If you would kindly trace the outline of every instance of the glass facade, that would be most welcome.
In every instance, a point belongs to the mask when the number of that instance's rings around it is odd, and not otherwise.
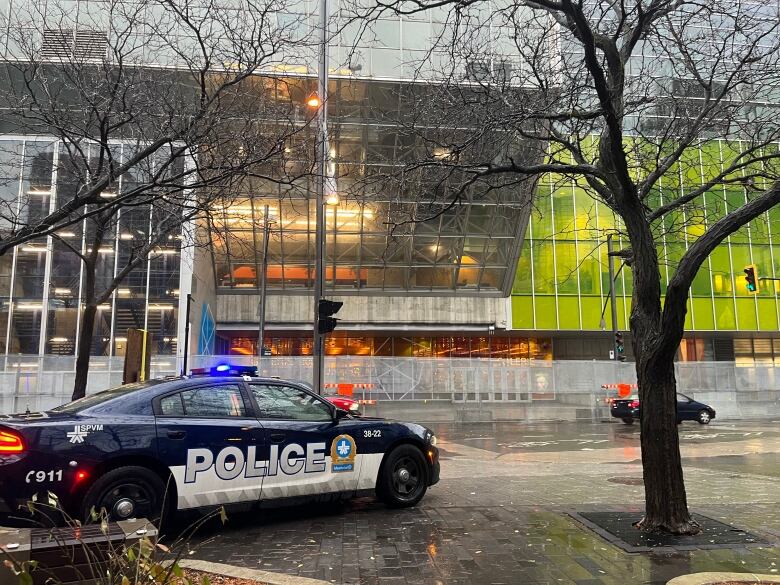
[[[79,316],[83,303],[84,269],[80,258],[70,250],[71,246],[85,252],[95,223],[86,220],[56,233],[57,237],[38,238],[20,246],[0,257],[0,354],[53,355],[75,355],[79,326]],[[108,302],[99,306],[92,349],[92,355],[124,356],[127,328],[145,329],[154,335],[154,354],[170,355],[176,353],[179,282],[180,240],[174,237],[165,245],[159,247],[151,259],[130,273],[118,287]],[[59,158],[61,143],[42,137],[28,137],[15,140],[0,139],[0,231],[12,228],[15,221],[25,225],[45,216],[78,188],[76,177]],[[99,292],[111,281],[128,257],[131,242],[148,237],[153,214],[149,206],[123,209],[101,249],[95,274]],[[120,192],[133,181],[132,177],[122,177],[116,187]],[[117,155],[124,156],[122,144],[117,144]],[[105,197],[116,196],[115,191],[104,193]]]
[[[548,361],[553,359],[553,343],[551,338],[484,335],[468,336],[420,335],[414,336],[396,335],[351,334],[342,332],[328,337],[325,342],[326,355],[400,357],[453,358],[498,358],[522,360]],[[312,355],[312,337],[271,336],[265,337],[265,346],[271,350],[272,355],[287,356],[301,356]],[[256,355],[257,337],[236,336],[222,341],[224,347],[221,353],[232,355]]]
[[[610,318],[606,233],[621,224],[605,205],[595,202],[577,182],[564,180],[560,177],[546,176],[538,186],[536,208],[532,213],[512,291],[512,327],[521,330],[601,330],[600,321],[605,308],[607,323]],[[780,281],[758,280],[758,294],[750,294],[745,285],[744,268],[751,264],[756,266],[759,277],[780,278],[780,246],[773,242],[773,234],[780,233],[780,208],[775,207],[732,235],[715,250],[701,268],[692,286],[686,323],[686,331],[778,331]],[[679,259],[689,245],[715,217],[746,202],[747,192],[743,186],[736,184],[708,191],[703,198],[703,208],[684,208],[657,226],[663,292]],[[734,141],[714,140],[695,153],[697,164],[685,159],[661,180],[649,203],[652,208],[679,194],[682,186],[701,185],[739,146]],[[627,331],[632,291],[630,267],[623,267],[616,280],[618,328]],[[624,242],[615,240],[616,249],[623,248]]]
[[[398,120],[405,108],[413,107],[392,83],[339,80],[332,82],[329,125],[331,170],[341,202],[327,208],[326,288],[335,291],[408,291],[508,295],[528,214],[529,187],[513,186],[477,187],[465,191],[457,203],[428,194],[433,183],[441,190],[443,184],[431,171],[400,169],[405,161],[412,160],[427,148],[420,136],[405,136],[403,129],[380,123],[383,116]],[[289,291],[312,289],[314,277],[314,179],[305,175],[291,185],[255,182],[244,198],[238,197],[225,206],[213,223],[212,238],[217,286],[224,289],[257,289],[261,279],[265,206],[272,226],[268,250],[267,282],[270,290]],[[286,147],[286,172],[295,176],[295,169],[312,168],[314,137],[305,131]],[[451,156],[447,153],[434,151],[434,156]],[[307,90],[298,89],[303,98]]]

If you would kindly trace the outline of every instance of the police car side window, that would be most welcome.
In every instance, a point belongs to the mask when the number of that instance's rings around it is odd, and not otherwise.
[[[212,386],[205,386],[183,391],[162,398],[159,403],[161,415],[168,416],[203,417],[212,418],[237,417],[246,417],[246,410],[240,389],[237,385],[216,385]]]
[[[319,399],[297,388],[280,385],[250,384],[250,388],[259,408],[258,417],[262,419],[276,419],[314,421],[327,421],[332,419],[331,409]]]
[[[163,416],[184,416],[185,412],[182,400],[182,394],[181,392],[161,398],[160,401],[160,411]]]

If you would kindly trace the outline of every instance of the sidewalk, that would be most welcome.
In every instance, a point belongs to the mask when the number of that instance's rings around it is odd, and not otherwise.
[[[614,432],[624,430],[614,426],[576,425],[575,439],[534,440],[548,432],[529,428],[519,442],[496,426],[493,441],[442,433],[442,480],[415,509],[390,510],[370,498],[326,509],[312,506],[245,515],[230,522],[228,529],[201,536],[214,539],[198,548],[195,558],[341,583],[474,584],[662,584],[681,574],[704,571],[726,571],[777,574],[780,569],[780,550],[778,546],[630,554],[608,543],[567,515],[566,511],[615,510],[633,507],[641,518],[642,490],[638,448],[631,446],[631,438],[615,439]],[[751,423],[749,431],[735,427],[684,428],[689,437],[683,441],[690,508],[701,514],[758,533],[774,543],[780,542],[780,439],[772,424]],[[597,437],[608,431],[614,435],[607,441]]]

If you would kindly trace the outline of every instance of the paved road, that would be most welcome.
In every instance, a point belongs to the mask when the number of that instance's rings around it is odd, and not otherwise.
[[[579,585],[643,583],[661,584],[675,576],[691,572],[724,570],[775,573],[780,569],[780,548],[700,550],[667,554],[627,554],[588,531],[565,514],[566,510],[604,510],[635,506],[637,517],[641,517],[642,490],[638,427],[614,423],[491,424],[436,425],[442,451],[442,480],[414,510],[389,510],[371,498],[334,507],[310,506],[239,515],[224,529],[210,527],[199,536],[203,540],[194,557],[322,579],[336,583],[505,584],[558,583]],[[685,422],[680,429],[690,507],[704,514],[780,540],[780,426],[777,421],[715,422],[708,426]]]

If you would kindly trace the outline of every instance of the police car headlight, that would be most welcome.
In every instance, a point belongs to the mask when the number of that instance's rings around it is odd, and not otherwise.
[[[429,438],[429,442],[432,446],[436,446],[437,444],[437,438],[434,434],[430,434]]]
[[[354,403],[349,406],[349,411],[358,411],[359,409],[359,403]]]

